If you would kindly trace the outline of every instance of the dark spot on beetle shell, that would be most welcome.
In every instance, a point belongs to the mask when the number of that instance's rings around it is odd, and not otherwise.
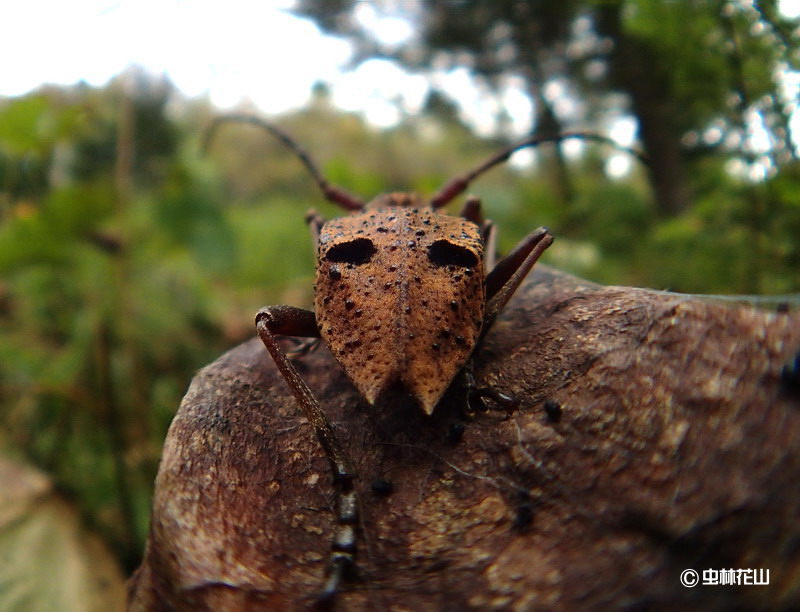
[[[466,341],[464,337],[460,335],[455,336],[455,340],[456,344],[460,345],[464,345]]]
[[[377,228],[377,231],[382,233],[386,233],[389,231],[388,228],[386,228],[382,226],[381,226]]]
[[[426,232],[425,231],[425,230],[419,229],[421,230],[418,230],[414,233],[418,236],[424,236]]]
[[[451,333],[449,329],[447,328],[443,328],[445,329],[440,330],[439,334],[441,337],[446,339],[450,337]]]
[[[329,277],[333,280],[338,280],[342,277],[340,269],[336,266],[331,266],[329,270]]]
[[[404,310],[405,314],[409,314],[412,310],[410,306],[406,305],[404,308]]]
[[[388,269],[390,272],[394,272],[398,269],[397,265],[392,264],[392,265],[389,266]]]
[[[476,254],[469,249],[449,240],[441,239],[432,243],[428,249],[428,258],[434,265],[441,266],[456,266],[460,268],[466,268],[465,273],[470,274],[470,266],[475,266],[479,263]]]
[[[438,343],[432,343],[431,346],[432,349],[438,351],[440,348],[440,344]]]
[[[347,348],[355,348],[360,347],[362,343],[360,339],[356,338],[357,339],[350,340],[345,342],[344,346]]]
[[[376,248],[371,240],[366,238],[358,238],[330,246],[324,257],[329,261],[336,262],[347,263],[348,267],[363,264],[368,262],[376,252]]]
[[[345,308],[349,310],[355,307],[355,303],[354,301],[350,299],[346,299],[345,302]]]
[[[450,307],[453,311],[457,311],[458,309],[458,303],[456,300],[452,300],[449,305]]]
[[[363,310],[361,309],[357,309],[354,311],[354,315],[358,317],[359,317],[363,314]]]

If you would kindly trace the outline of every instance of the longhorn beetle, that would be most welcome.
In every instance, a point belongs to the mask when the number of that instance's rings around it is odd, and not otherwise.
[[[331,464],[338,495],[335,535],[330,557],[327,581],[319,597],[323,600],[331,599],[354,569],[358,512],[353,467],[318,400],[279,346],[275,336],[321,337],[363,398],[373,406],[390,387],[402,386],[429,416],[458,373],[463,371],[471,402],[487,396],[506,404],[514,401],[492,390],[476,388],[469,361],[484,334],[553,239],[546,227],[529,233],[506,257],[495,263],[495,231],[491,222],[482,218],[480,200],[469,196],[458,218],[436,211],[463,192],[475,178],[524,148],[571,138],[603,142],[641,157],[638,153],[596,134],[579,132],[550,137],[531,137],[503,150],[469,172],[445,184],[429,201],[408,193],[387,193],[367,202],[329,183],[306,152],[288,134],[273,124],[249,115],[227,115],[216,118],[206,133],[206,149],[220,122],[242,122],[258,126],[276,137],[300,159],[327,200],[351,211],[351,215],[326,221],[313,211],[307,215],[316,250],[315,311],[283,305],[263,307],[256,316],[256,330],[315,432]],[[442,315],[439,323],[429,316],[432,311]]]

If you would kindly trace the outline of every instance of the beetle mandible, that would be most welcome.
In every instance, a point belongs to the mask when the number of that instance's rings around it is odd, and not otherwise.
[[[220,122],[250,123],[271,133],[299,157],[327,200],[352,212],[347,216],[326,221],[313,211],[306,215],[316,247],[315,311],[282,305],[262,308],[256,316],[256,330],[316,434],[330,461],[338,494],[336,525],[326,584],[319,598],[330,599],[354,569],[358,512],[353,467],[318,400],[277,343],[276,336],[321,337],[363,398],[371,405],[377,405],[389,388],[402,387],[429,416],[458,373],[464,371],[470,400],[488,396],[503,402],[512,400],[498,393],[475,387],[468,361],[491,325],[553,238],[545,227],[529,233],[507,256],[495,263],[495,230],[491,222],[483,218],[479,199],[468,197],[459,217],[436,212],[466,189],[476,177],[505,161],[519,149],[572,138],[597,141],[630,151],[595,133],[575,132],[551,137],[529,137],[505,149],[467,173],[447,183],[427,201],[412,193],[390,193],[366,202],[327,181],[306,152],[289,135],[275,125],[252,116],[235,114],[217,117],[206,134],[206,147]]]

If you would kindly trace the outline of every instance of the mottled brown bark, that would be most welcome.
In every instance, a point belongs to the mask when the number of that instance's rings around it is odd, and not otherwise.
[[[362,401],[324,347],[299,360],[303,374],[317,392],[357,466],[363,518],[358,580],[348,585],[334,604],[341,610],[560,609],[622,607],[720,609],[800,605],[800,487],[800,398],[781,383],[781,369],[800,347],[800,315],[767,313],[633,288],[598,287],[539,266],[506,309],[478,353],[477,380],[516,396],[522,404],[511,416],[493,412],[478,415],[459,433],[459,394],[451,392],[430,418],[400,399],[377,410]],[[303,609],[321,586],[331,538],[333,490],[325,457],[261,344],[255,339],[232,350],[196,375],[168,434],[157,482],[150,537],[144,563],[131,583],[132,609]],[[770,586],[683,588],[678,577],[684,568],[769,568]],[[393,482],[393,493],[381,496],[370,488],[379,478]],[[561,419],[547,416],[545,400],[561,404]]]

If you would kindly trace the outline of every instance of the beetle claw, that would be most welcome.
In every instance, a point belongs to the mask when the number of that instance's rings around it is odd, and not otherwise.
[[[497,406],[497,409],[505,411],[508,417],[519,405],[519,401],[514,397],[491,388],[487,387],[482,387],[478,388],[473,388],[468,391],[468,407],[473,413],[478,412],[487,412],[491,409],[487,404],[485,400],[487,399]]]
[[[295,347],[291,350],[285,352],[286,357],[291,360],[295,361],[303,357],[307,354],[316,351],[320,344],[320,338],[309,338],[311,339],[306,339],[296,342]]]
[[[480,413],[486,413],[489,409],[484,400],[484,397],[480,389],[473,387],[467,391],[467,401],[466,406],[469,416],[474,417],[475,414]]]
[[[334,557],[330,566],[328,578],[322,590],[315,595],[315,609],[327,609],[331,606],[343,583],[352,581],[356,576],[356,567],[351,556],[343,555]]]

